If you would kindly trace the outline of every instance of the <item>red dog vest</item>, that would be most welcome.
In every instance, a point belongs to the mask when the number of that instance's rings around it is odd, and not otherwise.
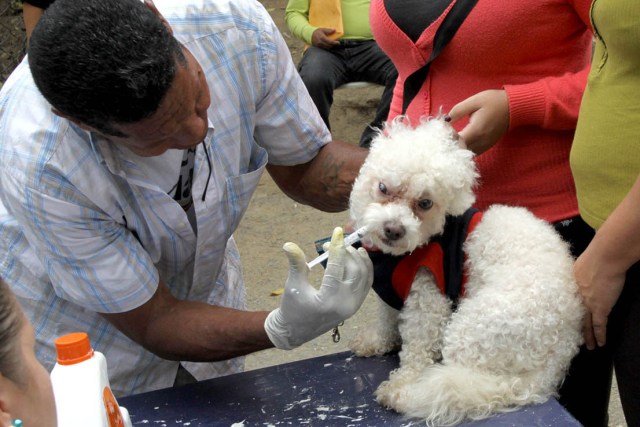
[[[423,267],[428,269],[432,274],[441,292],[446,295],[455,302],[460,296],[464,295],[464,285],[467,279],[464,267],[465,256],[463,246],[465,240],[482,218],[482,213],[475,208],[471,208],[462,215],[457,217],[447,217],[443,233],[437,236],[427,244],[418,248],[409,254],[401,256],[386,255],[378,251],[369,253],[374,265],[374,281],[373,288],[385,302],[395,308],[400,309],[407,297],[419,268]]]

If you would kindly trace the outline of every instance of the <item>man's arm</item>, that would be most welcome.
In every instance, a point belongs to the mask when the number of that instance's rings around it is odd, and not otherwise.
[[[322,148],[313,160],[304,164],[293,166],[282,166],[268,165],[267,169],[276,183],[283,192],[296,201],[327,212],[338,212],[348,208],[348,200],[354,181],[369,150],[341,141],[334,140]]]
[[[186,360],[198,362],[223,360],[272,347],[272,343],[265,332],[264,325],[268,312],[251,312],[210,305],[202,302],[179,300],[172,296],[165,284],[161,281],[156,292],[151,299],[141,306],[129,312],[102,314],[106,319],[127,336],[151,352],[163,358],[171,360]]]
[[[289,259],[289,271],[280,307],[270,312],[247,312],[190,301],[182,301],[173,297],[162,281],[152,298],[141,306],[128,312],[116,314],[102,314],[105,318],[131,339],[162,358],[173,360],[206,361],[222,360],[275,346],[281,349],[292,349],[326,332],[354,314],[364,301],[373,281],[373,267],[365,250],[345,246],[342,228],[337,227],[334,231],[329,247],[329,257],[321,285],[318,289],[311,285],[308,278],[309,271],[304,254],[298,246],[292,243],[286,243],[283,248]]]

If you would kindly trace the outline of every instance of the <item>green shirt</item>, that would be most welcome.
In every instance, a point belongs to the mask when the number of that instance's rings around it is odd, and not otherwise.
[[[371,40],[373,37],[369,21],[369,12],[370,0],[342,0],[341,5],[342,17],[344,32],[342,39],[350,39]],[[304,41],[306,44],[311,45],[311,38],[313,33],[318,27],[311,26],[308,21],[309,9],[310,0],[289,0],[285,12],[285,20],[291,33],[296,37]],[[325,0],[312,0],[321,2]]]
[[[624,198],[640,173],[640,8],[637,0],[594,0],[591,11],[591,17],[596,35],[596,41],[592,67],[582,102],[574,141],[571,152],[571,166],[576,185],[580,213],[587,223],[597,229]]]

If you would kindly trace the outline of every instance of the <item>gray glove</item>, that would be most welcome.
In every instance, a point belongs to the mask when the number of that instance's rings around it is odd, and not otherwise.
[[[346,319],[352,316],[360,307],[372,285],[373,279],[373,265],[363,247],[357,250],[350,246],[345,248],[343,230],[339,227],[334,230],[329,248],[329,258],[321,286],[318,290],[309,284],[308,277],[309,271],[303,251],[295,243],[286,243],[283,248],[289,258],[289,272],[280,308],[274,310],[268,315],[264,327],[272,343],[279,349],[292,349],[330,330]]]

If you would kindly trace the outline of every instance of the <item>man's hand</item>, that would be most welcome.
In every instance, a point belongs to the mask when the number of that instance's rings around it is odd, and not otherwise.
[[[321,286],[318,290],[309,284],[308,277],[309,270],[306,263],[306,257],[300,248],[293,243],[285,243],[284,248],[289,260],[289,273],[286,283],[281,306],[269,314],[265,322],[265,329],[270,339],[278,349],[292,349],[336,327],[339,323],[353,315],[360,307],[371,287],[373,280],[373,266],[365,250],[344,246],[344,237],[342,228],[335,228],[329,248],[329,258]]]
[[[318,28],[313,32],[311,41],[313,46],[324,49],[330,49],[335,46],[339,44],[339,42],[329,37],[331,35],[335,33],[335,29],[329,28]]]
[[[505,90],[487,90],[472,96],[454,106],[448,114],[451,118],[452,123],[456,122],[464,117],[469,116],[469,122],[466,127],[458,133],[468,148],[476,154],[480,154],[488,150],[500,140],[507,132],[509,128],[509,111],[508,98]]]

